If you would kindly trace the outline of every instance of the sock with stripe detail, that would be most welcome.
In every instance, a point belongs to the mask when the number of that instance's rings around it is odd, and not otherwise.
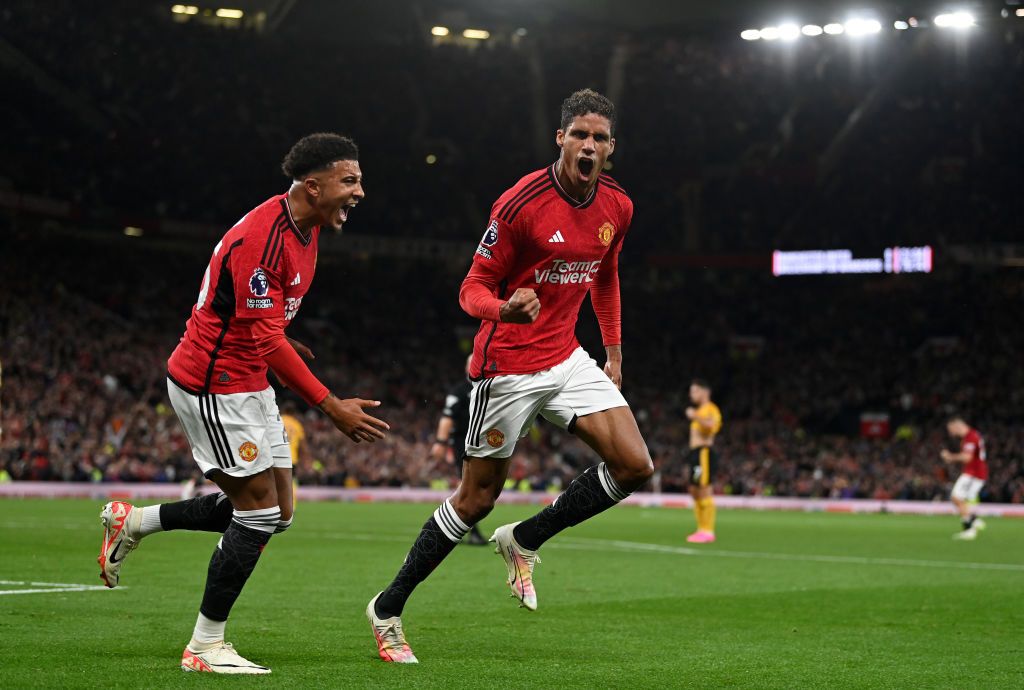
[[[546,541],[566,528],[580,523],[608,509],[627,497],[629,493],[621,489],[611,475],[603,461],[598,465],[589,468],[575,479],[563,493],[550,505],[532,517],[518,524],[512,533],[517,543],[524,549],[535,551]]]
[[[159,520],[163,530],[191,530],[224,533],[232,519],[233,507],[225,494],[219,492],[172,503],[159,505]],[[144,521],[148,513],[144,513]]]
[[[470,529],[458,516],[448,499],[437,508],[431,518],[425,523],[394,580],[376,601],[376,615],[381,618],[388,618],[401,615],[406,602],[417,585],[428,577],[452,550]]]
[[[205,591],[200,609],[202,615],[213,621],[226,621],[232,607],[249,577],[253,571],[280,518],[280,509],[275,507],[267,509],[248,511],[236,511],[218,544],[210,561]]]

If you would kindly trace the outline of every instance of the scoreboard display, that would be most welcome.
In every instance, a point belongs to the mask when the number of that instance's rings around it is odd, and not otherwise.
[[[776,250],[772,253],[772,273],[777,276],[847,274],[872,274],[931,273],[933,268],[934,252],[931,246],[919,247],[888,247],[883,250],[881,256],[858,258],[848,249],[787,251]]]

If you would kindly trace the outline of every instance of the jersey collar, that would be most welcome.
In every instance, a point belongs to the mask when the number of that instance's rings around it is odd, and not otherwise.
[[[557,161],[548,168],[548,174],[554,185],[554,187],[563,200],[564,200],[574,208],[581,209],[586,208],[591,205],[596,197],[598,187],[600,182],[596,185],[589,196],[582,202],[573,197],[565,191],[558,180],[556,172]]]
[[[297,226],[293,218],[288,200],[287,193],[281,200],[281,204],[286,216],[289,227],[295,234],[303,246],[308,246],[312,237],[312,231],[308,235],[304,235]]]

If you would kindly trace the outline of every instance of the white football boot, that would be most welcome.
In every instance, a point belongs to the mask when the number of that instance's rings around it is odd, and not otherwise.
[[[244,658],[235,651],[231,643],[223,642],[217,646],[204,651],[194,652],[187,645],[181,659],[181,670],[192,672],[205,672],[225,674],[235,674],[262,675],[271,673],[271,669],[254,663]]]
[[[379,656],[384,662],[412,664],[418,663],[418,660],[412,651],[405,638],[400,617],[394,616],[383,620],[377,616],[375,610],[375,605],[382,592],[371,599],[366,610],[366,615],[369,621],[377,643]]]
[[[536,551],[530,551],[520,546],[514,539],[513,531],[518,522],[501,526],[497,528],[489,541],[494,542],[496,546],[495,552],[501,555],[506,565],[508,573],[507,582],[512,592],[512,596],[520,602],[520,606],[534,612],[537,608],[537,598],[532,579],[534,566],[542,561]]]
[[[973,527],[972,528],[958,532],[953,535],[953,539],[958,540],[972,540],[976,539],[977,535],[977,530]]]
[[[101,569],[100,577],[109,589],[118,586],[120,570],[124,560],[139,544],[142,511],[128,503],[120,501],[111,501],[102,508],[100,518],[104,528],[104,534],[100,552],[97,561]]]
[[[981,531],[985,529],[987,525],[981,518],[975,518],[973,525],[972,523],[972,528],[978,531]]]

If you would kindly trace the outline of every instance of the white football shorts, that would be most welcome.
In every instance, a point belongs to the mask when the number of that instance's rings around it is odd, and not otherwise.
[[[521,375],[502,375],[474,382],[469,402],[470,420],[465,443],[467,457],[505,459],[512,455],[517,440],[527,434],[538,414],[554,424],[571,431],[576,419],[586,415],[628,405],[621,393],[595,361],[580,346],[565,361],[545,371]]]
[[[979,496],[980,491],[985,482],[981,479],[967,474],[961,474],[958,478],[954,485],[951,493],[952,497],[969,503],[977,501]]]
[[[289,446],[273,389],[269,386],[263,391],[227,394],[190,393],[168,378],[168,395],[188,439],[194,459],[205,476],[209,477],[214,471],[219,470],[236,477],[252,476],[272,467],[291,469],[292,463]]]

